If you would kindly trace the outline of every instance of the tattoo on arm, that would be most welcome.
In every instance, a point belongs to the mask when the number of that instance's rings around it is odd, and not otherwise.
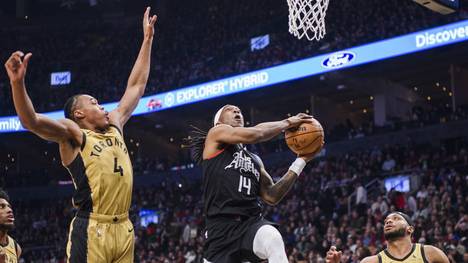
[[[263,200],[267,203],[271,205],[275,205],[279,203],[290,190],[297,179],[298,175],[292,171],[288,170],[282,177],[278,182],[274,183],[273,180],[266,170],[264,165],[261,159],[257,156],[255,156],[261,168],[260,173],[261,174],[260,179],[260,195]]]
[[[280,202],[289,191],[297,179],[298,175],[291,171],[288,171],[278,182],[274,183],[270,176],[267,174],[262,174],[262,187],[265,191],[262,196],[265,201],[270,204],[274,205]]]

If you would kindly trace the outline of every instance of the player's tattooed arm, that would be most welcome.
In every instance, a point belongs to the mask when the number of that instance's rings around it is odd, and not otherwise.
[[[279,203],[289,191],[292,187],[296,180],[298,175],[293,172],[289,170],[286,173],[278,182],[274,183],[273,180],[269,174],[265,169],[263,164],[260,159],[261,158],[256,158],[259,163],[261,167],[260,176],[260,196],[264,202],[270,205],[275,205]]]
[[[279,203],[289,191],[292,187],[296,180],[298,176],[292,171],[288,171],[278,182],[274,183],[270,175],[262,168],[260,179],[260,196],[267,204],[271,205],[275,205]]]

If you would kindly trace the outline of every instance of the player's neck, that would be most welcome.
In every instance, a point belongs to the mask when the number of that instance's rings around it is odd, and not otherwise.
[[[93,125],[87,122],[82,122],[78,123],[80,128],[82,129],[86,129],[92,131],[96,133],[104,133],[105,131],[98,129]]]
[[[412,243],[410,238],[409,237],[405,237],[400,239],[391,241],[387,241],[387,251],[393,256],[397,258],[402,258],[409,254],[411,252],[413,244]]]
[[[0,230],[0,245],[4,245],[3,246],[8,244],[8,232],[4,230]]]

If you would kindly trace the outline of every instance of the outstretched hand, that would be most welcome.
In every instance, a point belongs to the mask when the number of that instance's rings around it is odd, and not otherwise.
[[[341,261],[342,252],[337,250],[335,246],[331,246],[331,247],[327,253],[326,258],[326,263],[340,263]]]
[[[24,53],[20,51],[15,51],[6,62],[5,65],[6,70],[11,83],[20,83],[24,82],[24,80],[26,73],[29,61],[32,55],[32,53],[27,53],[25,56]]]
[[[156,22],[157,18],[156,14],[150,17],[150,15],[151,7],[147,7],[143,18],[143,27],[144,37],[147,38],[152,38],[154,35],[154,26]]]

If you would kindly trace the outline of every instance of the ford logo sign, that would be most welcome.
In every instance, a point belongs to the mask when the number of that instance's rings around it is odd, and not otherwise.
[[[356,57],[354,53],[346,51],[342,52],[333,53],[322,61],[322,66],[326,68],[331,69],[339,68],[353,61],[355,57]]]

